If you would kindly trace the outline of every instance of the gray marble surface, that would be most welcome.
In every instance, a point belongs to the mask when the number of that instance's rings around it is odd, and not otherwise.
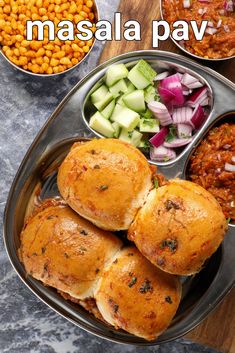
[[[10,264],[5,251],[1,233],[0,238],[0,353],[77,353],[86,351],[88,353],[110,352],[117,353],[148,352],[175,353],[197,352],[211,353],[216,352],[205,347],[182,340],[151,348],[138,348],[110,343],[95,337],[74,326],[56,314],[32,294],[24,285],[16,275]],[[61,100],[79,79],[85,75],[96,66],[103,43],[96,43],[95,47],[88,59],[78,69],[57,78],[33,78],[14,69],[0,56],[0,170],[1,174],[0,183],[0,212],[1,224],[7,196],[12,180],[23,157],[36,134]],[[112,19],[112,13],[118,5],[118,0],[99,0],[98,3],[102,19]]]

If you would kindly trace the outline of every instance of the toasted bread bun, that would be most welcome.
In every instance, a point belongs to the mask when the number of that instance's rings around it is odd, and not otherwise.
[[[203,188],[191,182],[177,179],[171,180],[169,184],[151,191],[144,206],[139,212],[135,220],[128,231],[128,238],[134,241],[137,247],[141,252],[145,256],[154,264],[169,273],[181,275],[189,275],[199,271],[204,263],[217,249],[223,240],[227,227],[227,223],[220,206],[213,196]]]
[[[127,229],[133,220],[139,208],[143,205],[148,194],[152,186],[152,171],[145,157],[134,147],[127,143],[114,139],[98,139],[74,147],[67,156],[59,169],[58,176],[58,185],[61,195],[70,206],[78,213],[102,229],[111,230],[122,230]]]
[[[37,214],[30,218],[21,234],[21,246],[19,251],[20,257],[28,273],[45,284],[53,287],[70,295],[75,298],[80,299],[88,298],[93,296],[94,287],[102,273],[104,267],[112,257],[120,248],[122,244],[120,240],[112,234],[99,229],[82,218],[65,205],[52,205],[45,208],[43,207]]]
[[[136,248],[128,247],[119,252],[114,262],[108,267],[99,281],[95,296],[97,306],[100,312],[106,321],[117,328],[123,329],[130,333],[148,340],[154,340],[167,328],[175,314],[179,305],[181,294],[181,286],[177,277],[167,274],[151,264]]]

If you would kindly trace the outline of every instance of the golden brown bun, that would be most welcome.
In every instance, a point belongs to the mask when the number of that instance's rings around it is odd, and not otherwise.
[[[130,333],[148,340],[154,340],[167,328],[175,314],[180,303],[181,291],[181,286],[177,277],[168,274],[160,270],[154,266],[145,258],[141,254],[136,248],[128,247],[119,252],[115,261],[107,268],[99,282],[95,295],[96,303],[99,310],[106,321],[117,328],[123,329]]]
[[[19,251],[21,259],[25,266],[26,271],[34,277],[42,282],[68,294],[75,298],[81,299],[89,297],[93,295],[94,287],[105,266],[112,257],[119,250],[122,245],[121,241],[111,233],[99,229],[73,212],[67,205],[52,205],[41,210],[29,220],[21,234],[21,246]]]
[[[68,204],[78,213],[82,216],[103,229],[112,230],[122,230],[127,229],[133,220],[138,210],[143,204],[152,186],[152,170],[145,157],[141,154],[139,150],[127,143],[114,139],[98,139],[74,147],[67,156],[59,169],[58,178],[58,186],[61,194]]]
[[[227,223],[220,206],[211,194],[201,187],[191,182],[182,180],[171,180],[168,185],[152,190],[148,197],[145,205],[139,212],[135,220],[128,231],[128,238],[134,241],[137,247],[151,262],[167,272],[180,275],[189,275],[199,271],[204,263],[217,249],[223,240],[227,227]]]

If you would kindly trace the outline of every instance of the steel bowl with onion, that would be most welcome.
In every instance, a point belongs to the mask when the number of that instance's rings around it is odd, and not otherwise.
[[[94,47],[96,40],[95,38],[89,50],[80,61],[71,67],[61,72],[55,73],[35,73],[29,70],[26,70],[22,67],[17,65],[10,60],[5,54],[2,49],[1,42],[0,43],[0,53],[5,60],[12,66],[18,70],[25,73],[35,77],[56,77],[56,76],[64,74],[76,68],[78,68],[81,63],[85,60],[86,60],[89,55]],[[92,11],[93,11],[95,17],[94,18],[94,23],[96,23],[99,19],[99,10],[97,5],[95,1],[93,1]]]
[[[235,58],[235,54],[231,56],[218,58],[209,58],[201,56],[198,55],[191,52],[184,47],[180,42],[175,40],[171,35],[170,37],[171,39],[177,47],[185,53],[196,59],[200,59],[209,62],[225,61],[230,60]],[[165,19],[164,14],[164,10],[163,5],[166,0],[160,0],[160,11],[161,17],[164,21]],[[208,1],[203,2],[205,3]],[[188,0],[184,0],[186,1]],[[204,1],[200,1],[202,2]],[[179,20],[181,20],[180,18]],[[234,6],[235,8],[235,5]]]

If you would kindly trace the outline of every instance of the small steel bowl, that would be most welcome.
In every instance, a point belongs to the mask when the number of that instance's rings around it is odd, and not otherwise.
[[[0,47],[0,53],[7,62],[12,66],[18,70],[25,73],[35,77],[55,77],[66,73],[78,67],[88,56],[91,52],[94,47],[94,45],[96,41],[96,39],[94,39],[94,41],[88,53],[86,53],[86,54],[81,61],[80,61],[75,65],[68,69],[64,71],[59,73],[47,74],[40,74],[34,73],[30,71],[24,69],[10,61],[6,55],[5,55],[1,49],[1,44]],[[99,19],[100,18],[99,11],[98,7],[95,1],[94,1],[93,5],[93,9],[95,17],[95,21],[96,23]]]
[[[203,61],[212,62],[225,61],[230,60],[234,58],[235,58],[235,55],[227,57],[221,58],[207,58],[194,54],[187,50],[181,45],[180,45],[178,41],[177,41],[170,35],[171,40],[172,40],[177,47],[185,53],[196,59],[205,60]],[[163,9],[163,2],[166,0],[160,0],[160,11],[161,19],[164,20]]]

